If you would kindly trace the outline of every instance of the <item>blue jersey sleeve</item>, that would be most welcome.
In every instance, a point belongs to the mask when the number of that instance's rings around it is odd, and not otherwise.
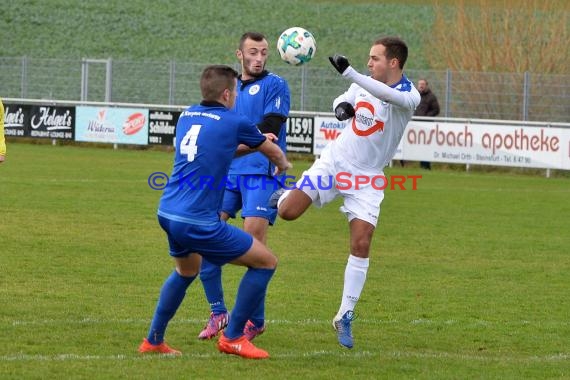
[[[273,80],[267,92],[264,109],[264,115],[281,115],[287,118],[290,110],[290,92],[286,81],[281,78],[276,79],[278,80]]]
[[[267,138],[261,133],[257,127],[244,117],[242,117],[239,125],[238,132],[238,139],[239,143],[244,144],[254,149],[260,146]]]

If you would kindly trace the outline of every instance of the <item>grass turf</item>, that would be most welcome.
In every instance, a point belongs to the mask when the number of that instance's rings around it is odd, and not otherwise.
[[[356,311],[358,318],[354,324],[355,348],[349,351],[338,346],[330,322],[340,302],[343,272],[348,252],[347,222],[338,211],[339,200],[321,209],[311,208],[299,221],[280,221],[270,230],[269,244],[281,260],[267,296],[268,331],[255,342],[273,356],[267,361],[253,362],[217,353],[214,342],[200,342],[196,338],[209,312],[199,281],[193,284],[167,332],[167,342],[184,352],[183,357],[139,356],[135,350],[147,331],[161,284],[172,269],[164,236],[156,221],[155,210],[161,192],[150,190],[146,179],[154,171],[170,172],[172,155],[166,152],[14,143],[9,146],[8,161],[0,166],[0,297],[1,311],[0,378],[211,378],[215,377],[258,378],[420,378],[446,379],[469,378],[566,378],[570,376],[570,335],[569,306],[570,188],[568,179],[505,173],[462,173],[449,170],[420,172],[415,168],[388,168],[387,175],[422,175],[416,191],[387,190],[372,250],[367,283]],[[223,270],[227,302],[231,306],[243,268],[228,266]],[[310,162],[297,161],[292,175],[300,173]]]

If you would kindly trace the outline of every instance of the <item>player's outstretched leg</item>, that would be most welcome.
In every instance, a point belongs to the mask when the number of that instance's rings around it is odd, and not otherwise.
[[[242,279],[228,326],[221,336],[218,342],[218,348],[220,352],[237,355],[245,358],[254,359],[261,359],[268,358],[269,354],[265,351],[254,346],[243,334],[244,328],[249,318],[257,308],[260,302],[264,300],[268,284],[276,269],[249,268]],[[253,244],[260,244],[256,240]]]
[[[180,355],[181,352],[170,347],[164,342],[164,335],[169,322],[175,314],[183,299],[187,289],[194,280],[196,276],[182,276],[175,269],[166,280],[162,287],[148,335],[143,341],[137,350],[141,353],[157,353],[175,355]]]

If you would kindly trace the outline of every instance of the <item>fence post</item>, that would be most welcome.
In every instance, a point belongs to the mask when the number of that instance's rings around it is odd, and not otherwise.
[[[306,79],[306,66],[304,65],[302,66],[301,67],[301,91],[300,106],[300,110],[303,111],[305,110],[305,99]]]
[[[530,74],[527,70],[524,74],[523,79],[523,95],[522,120],[524,121],[528,121],[529,119],[529,99],[530,93],[529,95],[530,89]]]
[[[176,62],[173,60],[171,60],[169,65],[170,69],[169,76],[169,103],[170,105],[174,104],[174,96],[175,86],[176,66]]]
[[[87,101],[88,81],[88,64],[86,59],[82,57],[81,64],[81,95],[80,100],[83,101]]]
[[[21,98],[26,98],[27,92],[27,82],[28,60],[27,56],[23,56],[22,58],[22,62],[21,83]]]
[[[105,101],[107,102],[111,102],[112,96],[112,59],[110,58],[109,57],[106,63],[106,71],[105,92]]]
[[[445,95],[446,93],[445,102],[445,110],[444,114],[447,119],[449,116],[450,111],[449,111],[451,100],[451,88],[452,74],[450,69],[446,69],[446,90]]]
[[[546,172],[545,174],[546,178],[550,178],[551,172],[550,173],[550,168],[548,168],[547,167]],[[551,126],[549,123],[547,127],[550,128]]]

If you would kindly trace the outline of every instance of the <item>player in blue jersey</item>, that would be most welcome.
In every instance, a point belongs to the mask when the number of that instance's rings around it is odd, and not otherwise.
[[[347,58],[338,54],[328,58],[339,73],[353,82],[348,90],[333,100],[333,109],[338,120],[347,120],[348,124],[338,138],[327,145],[318,160],[305,172],[299,186],[293,190],[279,191],[271,198],[277,202],[279,216],[286,220],[294,220],[303,214],[312,203],[320,207],[341,196],[344,201],[340,209],[347,217],[350,235],[350,250],[344,276],[344,287],[339,309],[333,320],[338,342],[346,348],[353,348],[352,322],[354,318],[354,309],[359,299],[365,283],[369,264],[370,247],[379,216],[384,193],[372,179],[384,177],[383,169],[392,159],[406,127],[420,101],[420,94],[404,74],[403,69],[408,56],[408,48],[404,41],[396,37],[384,37],[375,41],[370,49],[368,65],[370,76],[361,74],[351,67]],[[351,184],[336,182],[322,186],[302,186],[307,183],[316,184],[322,179],[335,178],[340,174],[351,176]],[[362,183],[358,184],[356,176],[360,176]]]
[[[238,79],[238,95],[235,106],[236,111],[248,117],[264,133],[272,133],[278,137],[277,142],[284,153],[286,148],[286,121],[290,106],[290,95],[287,82],[282,78],[266,70],[265,66],[268,55],[268,42],[263,34],[255,32],[247,32],[242,35],[236,55],[241,64],[242,73]],[[255,153],[234,159],[230,167],[230,181],[224,195],[221,215],[223,220],[234,218],[240,209],[243,220],[243,229],[265,244],[268,226],[273,224],[276,218],[276,210],[267,207],[269,198],[273,192],[279,188],[278,180],[272,177],[274,168],[267,158],[260,153]],[[203,260],[200,276],[211,311],[210,317],[205,327],[198,337],[202,339],[212,339],[227,325],[229,316],[224,300],[220,266],[211,263],[207,260]],[[264,303],[260,303],[260,307],[248,322],[244,333],[250,341],[265,330]]]
[[[139,347],[141,353],[154,352],[177,355],[181,352],[168,346],[163,340],[168,323],[175,314],[185,295],[187,289],[199,273],[202,257],[217,265],[229,263],[248,267],[240,283],[230,322],[218,341],[218,349],[222,352],[248,358],[260,359],[270,357],[267,352],[254,346],[243,334],[245,324],[264,299],[268,284],[276,268],[277,258],[264,244],[247,233],[220,220],[219,212],[223,199],[229,166],[236,152],[248,152],[255,148],[276,165],[275,175],[291,167],[280,147],[261,133],[251,121],[231,110],[236,98],[237,72],[230,67],[217,65],[206,67],[201,76],[200,85],[203,98],[202,103],[190,107],[181,114],[176,129],[176,150],[172,174],[161,198],[158,210],[158,220],[168,239],[169,251],[175,262],[175,269],[163,285],[147,337]]]

